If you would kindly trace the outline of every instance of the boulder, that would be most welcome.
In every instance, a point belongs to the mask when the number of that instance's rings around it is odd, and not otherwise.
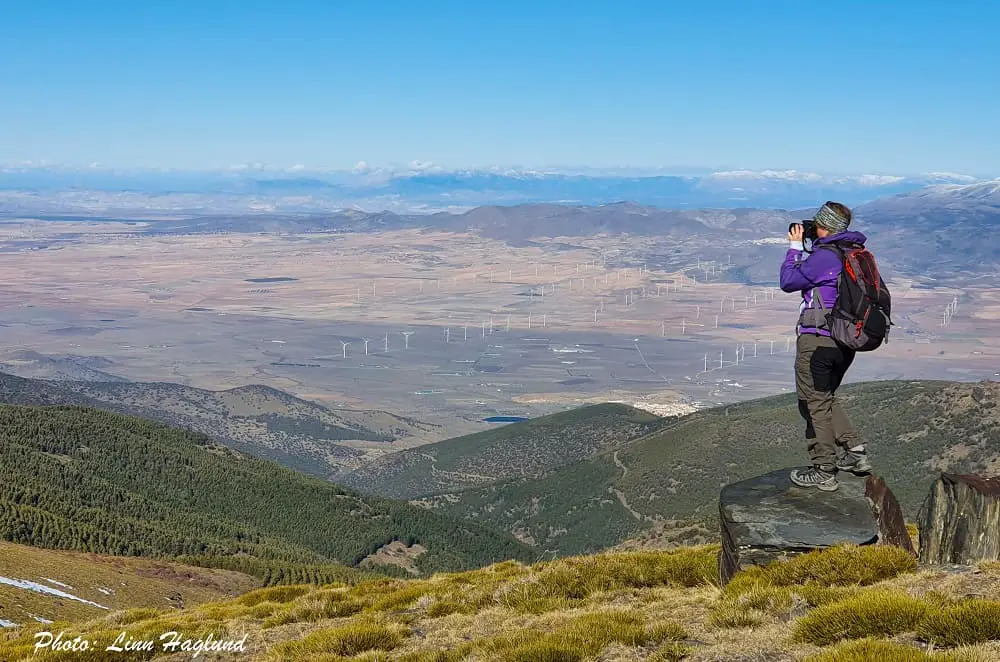
[[[898,502],[882,479],[873,475],[860,477],[841,472],[839,490],[831,492],[803,488],[793,485],[788,477],[790,469],[783,469],[725,486],[720,495],[720,512],[722,547],[719,560],[720,581],[725,585],[738,570],[811,551],[846,544],[892,544],[903,548],[915,555]]]
[[[1000,478],[991,478],[974,475],[942,474],[933,485],[918,514],[920,526],[920,562],[928,564],[973,564],[983,560],[1000,560]]]

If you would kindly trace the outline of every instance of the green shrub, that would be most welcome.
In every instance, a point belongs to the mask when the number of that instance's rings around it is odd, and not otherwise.
[[[929,611],[917,629],[917,635],[923,640],[939,646],[954,647],[996,640],[1000,640],[1000,602],[978,599],[972,599],[962,603]]]
[[[926,602],[905,594],[887,591],[869,590],[849,598],[818,607],[796,622],[793,634],[793,641],[812,643],[823,647],[844,639],[862,639],[868,637],[879,637],[892,636],[900,633],[914,631],[928,611]]]

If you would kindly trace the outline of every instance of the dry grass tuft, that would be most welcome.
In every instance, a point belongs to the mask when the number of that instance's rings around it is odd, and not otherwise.
[[[691,654],[694,650],[689,646],[681,642],[669,642],[664,644],[647,659],[650,662],[678,662]]]
[[[648,628],[643,616],[630,611],[606,610],[576,617],[551,632],[542,632],[535,630],[521,630],[512,634],[498,636],[475,643],[475,648],[489,660],[499,662],[547,662],[580,661],[591,658],[613,644],[620,644],[627,647],[637,647],[670,639],[687,638],[686,632],[679,625],[663,623]]]
[[[844,639],[861,639],[869,637],[884,637],[914,631],[928,611],[928,604],[923,600],[904,594],[881,590],[869,590],[852,597],[819,607],[797,621],[793,633],[793,641],[810,643],[823,646],[832,644]]]
[[[754,627],[763,623],[767,615],[759,609],[749,608],[732,602],[724,601],[716,605],[712,612],[709,622],[715,628],[733,628]]]
[[[912,646],[883,640],[867,638],[843,643],[819,654],[808,658],[806,662],[959,662],[959,658],[952,653],[930,654]]]
[[[397,625],[377,622],[358,622],[335,628],[316,631],[300,640],[287,642],[275,647],[272,652],[276,660],[306,660],[322,655],[345,656],[353,656],[370,651],[389,651],[398,648],[410,632]]]
[[[923,640],[936,645],[950,647],[975,644],[990,641],[1000,640],[1000,602],[977,599],[973,599],[955,605],[942,607],[929,612],[917,628],[917,635]]]
[[[238,603],[246,606],[251,607],[264,602],[287,603],[301,596],[310,591],[313,587],[306,585],[283,585],[258,589],[244,594],[238,598]]]
[[[791,586],[812,584],[825,587],[838,586],[866,586],[916,570],[917,562],[910,554],[899,548],[886,545],[876,545],[860,546],[847,545],[815,551],[797,556],[785,561],[778,561],[763,567],[750,568],[737,574],[726,587],[726,594],[743,593],[749,585]]]
[[[457,613],[466,614],[473,612],[473,608],[467,604],[452,600],[438,600],[429,606],[426,613],[428,618],[438,618]]]
[[[679,587],[703,586],[717,583],[717,546],[705,546],[668,552],[633,552],[569,558],[535,565],[530,573],[517,573],[514,580],[498,586],[488,585],[487,590],[493,590],[490,596],[481,595],[473,603],[480,607],[498,604],[518,612],[539,614],[549,611],[569,609],[580,605],[582,601],[595,594],[666,586]]]

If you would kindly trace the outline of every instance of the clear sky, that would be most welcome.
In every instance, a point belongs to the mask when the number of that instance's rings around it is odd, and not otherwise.
[[[1000,2],[974,1],[632,1],[486,0],[402,2],[370,0],[281,1],[227,0],[102,1],[0,0],[0,163],[46,160],[53,163],[206,168],[253,162],[347,168],[362,160],[373,166],[416,160],[457,167],[498,165],[693,166],[724,168],[791,168],[829,172],[904,174],[939,170],[1000,177]]]

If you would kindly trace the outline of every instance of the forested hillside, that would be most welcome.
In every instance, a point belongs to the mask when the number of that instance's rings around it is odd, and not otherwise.
[[[145,420],[77,406],[32,407],[0,405],[0,539],[39,546],[114,554],[182,558],[191,562],[253,572],[270,581],[338,578],[335,564],[354,566],[394,539],[427,548],[415,563],[423,571],[477,567],[501,559],[531,560],[533,552],[510,537],[470,522],[462,523],[405,503],[366,497],[320,479],[305,476],[265,460],[244,456],[199,434]]]
[[[554,414],[383,456],[346,476],[342,483],[371,493],[394,498],[411,498],[449,490],[527,476],[536,476],[554,468],[575,462],[603,450],[619,447],[631,440],[655,431],[667,424],[668,420],[623,404],[599,404]]]
[[[252,385],[217,391],[164,382],[88,381],[54,381],[23,378],[0,372],[0,403],[34,405],[85,405],[195,430],[238,450],[274,461],[298,471],[329,478],[362,464],[367,452],[344,442],[367,442],[380,447],[402,439],[437,438],[438,427],[378,410],[331,409],[264,385]]]
[[[607,548],[667,521],[691,519],[707,521],[711,530],[716,530],[717,497],[721,486],[779,468],[808,464],[803,427],[794,395],[784,395],[701,411],[681,418],[657,431],[615,449],[551,471],[538,478],[512,480],[426,498],[421,502],[441,512],[505,528],[545,550],[557,553],[587,553]],[[914,516],[939,471],[997,474],[1000,464],[1000,384],[921,381],[887,381],[847,385],[841,390],[845,406],[870,448],[875,471],[886,479],[910,519]]]

